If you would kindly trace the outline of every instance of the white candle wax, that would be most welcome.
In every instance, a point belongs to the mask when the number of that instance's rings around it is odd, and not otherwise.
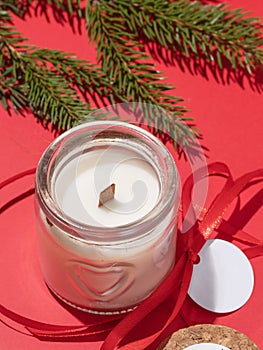
[[[114,227],[128,224],[139,219],[149,213],[157,203],[160,191],[158,178],[156,173],[150,164],[143,158],[134,152],[127,149],[116,147],[110,147],[106,149],[98,149],[84,154],[69,163],[61,169],[55,184],[55,189],[57,200],[63,212],[75,219],[88,225]],[[116,183],[115,198],[102,206],[98,207],[99,196],[101,191],[106,188],[112,183]]]

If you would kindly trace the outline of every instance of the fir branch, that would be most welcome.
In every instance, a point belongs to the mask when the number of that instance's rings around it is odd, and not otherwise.
[[[127,100],[131,102],[138,102],[142,113],[141,116],[146,119],[148,126],[154,126],[157,131],[166,131],[172,138],[176,144],[179,139],[186,144],[194,137],[194,130],[185,125],[183,115],[188,111],[179,104],[183,99],[165,93],[173,87],[159,82],[164,79],[153,64],[149,63],[150,59],[143,51],[143,46],[136,41],[136,37],[133,33],[127,32],[125,25],[120,17],[112,16],[111,6],[104,2],[102,8],[100,3],[92,6],[89,2],[86,7],[87,30],[88,34],[92,41],[96,43],[98,58],[101,64],[104,73],[108,75],[112,85],[118,89]],[[149,104],[157,108],[147,108],[145,104]],[[162,109],[171,112],[169,113],[162,113]]]
[[[24,43],[25,39],[21,37],[11,26],[3,25],[0,28],[0,41],[2,47],[0,53],[1,70],[0,89],[0,96],[3,106],[8,109],[8,101],[11,101],[13,108],[17,112],[30,107],[34,114],[44,122],[49,121],[63,131],[84,119],[88,120],[88,114],[92,120],[102,117],[106,118],[104,113],[94,113],[94,109],[88,104],[81,100],[74,87],[76,85],[83,90],[88,86],[98,93],[102,94],[109,85],[100,70],[94,66],[84,61],[78,60],[66,53],[61,52],[57,50],[38,49]]]
[[[186,0],[170,1],[137,0],[133,3],[125,0],[111,1],[100,0],[101,4],[108,7],[108,15],[114,17],[120,17],[124,19],[127,27],[140,38],[142,32],[148,40],[158,43],[166,49],[170,49],[174,51],[179,50],[187,56],[193,55],[198,58],[202,53],[208,61],[216,61],[220,69],[223,67],[223,58],[224,56],[235,70],[238,66],[245,68],[250,74],[257,65],[262,65],[263,59],[263,51],[262,22],[257,18],[250,18],[240,9],[230,10],[228,6],[224,4],[214,5],[204,5],[200,2],[196,1],[192,2]]]
[[[141,39],[146,37],[148,41],[155,42],[166,50],[180,50],[182,54],[190,57],[204,55],[208,62],[214,61],[221,69],[224,63],[223,58],[227,59],[235,70],[243,66],[251,73],[256,66],[262,66],[263,57],[262,48],[262,23],[257,19],[247,17],[241,10],[231,10],[225,5],[204,5],[196,1],[180,0],[176,1],[168,0],[138,0],[131,2],[124,0],[88,0],[84,3],[80,0],[8,0],[0,2],[0,97],[4,107],[9,109],[9,102],[17,112],[30,106],[33,111],[42,120],[51,122],[62,128],[68,128],[86,116],[92,110],[88,102],[83,102],[79,95],[79,91],[88,101],[87,94],[100,96],[104,104],[107,98],[112,105],[118,102],[137,102],[149,126],[153,125],[161,133],[165,131],[176,141],[180,139],[181,144],[187,144],[197,132],[191,125],[187,126],[185,122],[191,123],[192,119],[186,117],[186,108],[181,105],[182,99],[168,94],[173,87],[162,81],[164,78],[151,62],[151,58],[146,55]],[[66,14],[70,24],[73,18],[86,19],[88,36],[96,43],[98,58],[101,68],[83,60],[78,59],[71,54],[55,50],[40,49],[25,44],[25,39],[11,27],[11,11],[22,17],[31,5],[46,10],[47,4],[61,15]],[[89,118],[98,118],[106,116],[93,114]]]
[[[64,76],[67,81],[79,89],[83,96],[86,97],[87,91],[96,93],[101,96],[102,99],[111,96],[116,101],[120,101],[125,102],[125,100],[118,90],[113,87],[108,79],[99,67],[84,60],[77,59],[73,54],[68,53],[57,50],[52,50],[32,48],[30,51],[27,51],[27,56],[39,60],[46,67],[52,65],[53,71],[60,75]]]

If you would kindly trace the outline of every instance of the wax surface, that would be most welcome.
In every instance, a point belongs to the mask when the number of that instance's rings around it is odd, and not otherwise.
[[[141,218],[150,212],[154,207],[158,200],[160,189],[159,181],[156,172],[148,162],[138,154],[125,148],[113,147],[108,148],[93,150],[77,157],[64,166],[58,176],[55,185],[56,198],[62,210],[68,215],[81,222],[91,225],[113,227],[127,224],[135,221]],[[113,183],[115,183],[116,187],[114,199],[109,201],[102,206],[98,207],[99,196],[101,191]]]

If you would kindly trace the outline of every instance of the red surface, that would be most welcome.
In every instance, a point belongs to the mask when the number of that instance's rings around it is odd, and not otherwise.
[[[235,178],[246,172],[262,167],[263,152],[262,141],[262,118],[263,112],[262,95],[256,89],[252,89],[246,77],[242,88],[238,82],[223,83],[216,81],[211,72],[207,68],[207,78],[199,74],[192,74],[184,65],[184,70],[177,64],[169,65],[156,61],[158,67],[176,88],[175,94],[184,97],[186,106],[192,110],[191,115],[195,117],[196,123],[203,135],[202,144],[208,148],[208,162],[217,161],[225,162],[230,168]],[[2,238],[0,248],[1,278],[0,301],[7,307],[26,316],[45,322],[64,324],[79,324],[80,313],[72,314],[58,303],[49,292],[44,283],[38,266],[35,239],[33,196],[31,196],[21,201],[17,202],[1,215],[0,226]],[[15,114],[10,117],[0,106],[1,146],[0,160],[1,164],[0,181],[20,172],[36,166],[37,162],[43,151],[54,137],[50,131],[45,129],[29,114],[24,117]],[[252,261],[255,277],[255,286],[252,296],[246,305],[234,313],[221,316],[206,312],[187,299],[183,309],[183,314],[189,323],[214,323],[229,326],[247,334],[259,347],[263,349],[263,324],[262,320],[263,308],[262,294],[263,290],[263,258],[257,258]],[[95,61],[95,52],[87,43],[84,29],[82,35],[73,33],[69,26],[58,25],[51,15],[49,24],[44,16],[32,16],[23,21],[16,19],[15,23],[20,31],[30,39],[30,43],[45,47],[60,49],[76,53],[79,57]],[[53,343],[41,342],[32,337],[21,334],[1,323],[0,328],[0,349],[39,349],[66,350],[99,349],[100,341],[86,343]],[[35,186],[33,177],[28,177],[8,187],[1,191],[0,206],[4,205],[16,196]],[[251,12],[253,16],[263,16],[263,4],[261,0],[231,0],[227,2],[235,7],[241,7]],[[259,238],[263,239],[262,224],[262,209],[246,224],[245,229]],[[176,159],[183,180],[188,171],[188,167],[184,161]],[[260,188],[256,187],[240,198],[243,206]],[[257,72],[257,86],[260,91],[263,87],[263,73]],[[4,320],[10,325],[23,332],[22,328]],[[185,323],[179,323],[175,327],[183,327]]]

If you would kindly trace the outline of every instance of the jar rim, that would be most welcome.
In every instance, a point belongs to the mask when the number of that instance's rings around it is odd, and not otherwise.
[[[53,222],[67,233],[77,239],[91,240],[95,241],[118,240],[130,239],[145,234],[155,228],[174,208],[176,213],[179,202],[179,180],[177,168],[170,152],[160,140],[149,132],[139,126],[125,122],[117,121],[95,121],[83,123],[68,130],[55,139],[47,148],[42,155],[38,163],[35,180],[36,184],[36,197],[41,208],[50,221]],[[48,188],[49,174],[49,165],[53,156],[58,154],[60,147],[64,147],[68,140],[72,140],[80,135],[94,128],[98,133],[99,129],[104,130],[120,128],[119,132],[127,132],[134,133],[150,146],[155,152],[159,152],[162,156],[162,159],[165,163],[169,173],[166,177],[163,190],[163,198],[159,199],[152,210],[142,217],[127,224],[116,226],[97,226],[91,225],[75,220],[64,212],[57,204],[54,197],[50,192]],[[121,233],[121,235],[116,235],[116,231]]]

